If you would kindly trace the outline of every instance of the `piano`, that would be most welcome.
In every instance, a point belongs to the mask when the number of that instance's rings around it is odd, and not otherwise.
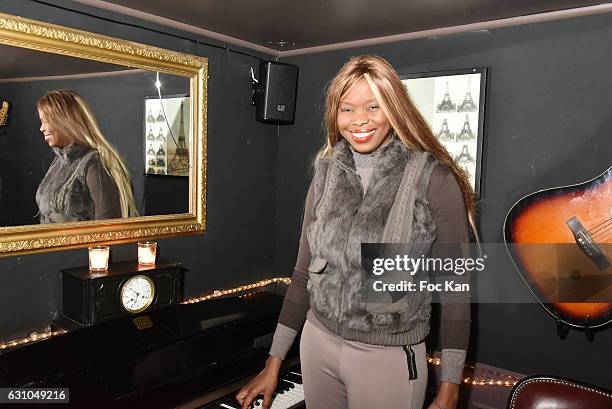
[[[264,367],[283,299],[281,295],[263,291],[250,294],[214,299],[194,304],[187,304],[162,308],[134,317],[122,318],[75,330],[62,335],[16,349],[0,355],[0,388],[41,388],[60,387],[69,388],[70,403],[61,407],[88,408],[151,408],[212,409],[240,407],[234,398],[235,393]],[[296,345],[284,362],[273,404],[273,409],[292,409],[305,408]],[[36,408],[44,408],[52,404],[36,403]],[[254,407],[260,407],[261,400]]]

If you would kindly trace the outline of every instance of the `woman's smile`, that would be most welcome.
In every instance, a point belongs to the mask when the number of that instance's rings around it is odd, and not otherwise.
[[[365,79],[361,79],[353,86],[341,97],[337,115],[337,125],[339,130],[342,135],[351,145],[353,149],[360,153],[369,153],[375,151],[386,139],[390,130],[390,124],[387,118],[368,83]]]
[[[369,141],[371,137],[375,134],[376,129],[372,129],[374,130],[363,130],[350,132],[354,140],[359,143],[365,143]]]

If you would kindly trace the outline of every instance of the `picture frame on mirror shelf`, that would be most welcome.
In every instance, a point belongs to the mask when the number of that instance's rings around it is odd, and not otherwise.
[[[145,175],[168,176],[179,176],[188,177],[190,168],[191,160],[189,148],[191,138],[190,119],[190,99],[188,95],[174,95],[165,97],[154,96],[145,98],[144,138],[145,156]]]

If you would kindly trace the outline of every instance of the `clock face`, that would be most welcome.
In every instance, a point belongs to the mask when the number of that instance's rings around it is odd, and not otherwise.
[[[154,298],[155,292],[155,287],[153,282],[149,277],[142,275],[138,275],[130,278],[121,286],[120,295],[122,305],[128,312],[135,313],[142,312],[150,306]]]

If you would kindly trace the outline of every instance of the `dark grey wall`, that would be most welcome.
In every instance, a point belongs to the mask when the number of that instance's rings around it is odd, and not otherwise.
[[[596,16],[370,47],[286,58],[280,61],[299,65],[300,71],[295,125],[279,127],[277,180],[278,200],[276,255],[277,271],[291,272],[295,258],[304,198],[309,178],[309,165],[312,157],[323,141],[322,119],[324,86],[351,55],[373,53],[387,58],[400,73],[422,72],[482,66],[490,67],[486,103],[483,190],[484,197],[479,207],[480,228],[484,242],[501,242],[504,216],[514,202],[526,194],[543,188],[574,183],[594,177],[610,165],[612,150],[611,138],[612,118],[610,99],[612,92],[612,55],[605,52],[612,37],[612,14]],[[588,342],[582,333],[572,331],[564,342],[555,335],[555,323],[539,305],[487,305],[475,306],[470,354],[472,359],[524,373],[551,373],[594,383],[612,388],[609,370],[612,365],[612,329],[598,333],[594,342]],[[511,281],[516,274],[508,258],[495,274]]]
[[[207,293],[217,288],[225,288],[271,276],[273,272],[276,158],[276,127],[255,122],[254,108],[250,105],[251,89],[249,67],[258,65],[258,59],[201,44],[212,40],[200,38],[198,43],[123,24],[118,24],[25,0],[13,1],[2,0],[0,4],[1,12],[45,21],[183,52],[207,57],[209,61],[208,118],[208,161],[207,230],[205,234],[159,241],[161,256],[183,262],[190,270],[186,278],[186,295],[191,296]],[[32,331],[44,329],[56,315],[61,307],[59,269],[87,264],[86,249],[0,259],[0,341],[27,335]],[[97,15],[179,34],[170,30],[66,1],[56,3],[77,10],[91,11]],[[136,244],[112,246],[112,252],[115,260],[135,259],[136,255]]]

